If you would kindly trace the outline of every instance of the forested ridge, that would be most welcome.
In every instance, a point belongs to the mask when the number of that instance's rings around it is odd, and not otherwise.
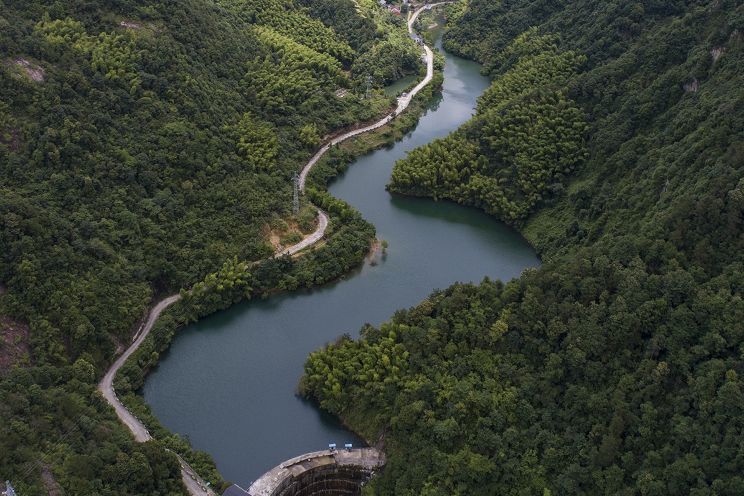
[[[306,207],[293,219],[291,178],[325,135],[349,125],[377,118],[395,103],[378,91],[365,100],[362,82],[373,65],[355,65],[372,51],[395,59],[390,77],[421,70],[419,59],[407,64],[399,55],[419,52],[399,20],[373,2],[345,0],[134,0],[53,2],[1,0],[0,11],[0,477],[12,480],[20,494],[175,494],[183,492],[177,461],[161,445],[188,452],[188,444],[164,431],[159,441],[137,446],[95,390],[96,380],[127,342],[152,300],[202,281],[179,324],[254,294],[319,284],[348,270],[363,257],[375,230],[350,208],[318,191],[312,194],[333,216],[326,246],[304,259],[280,261],[248,271],[245,265],[273,254],[269,232],[287,243],[314,228]],[[217,482],[218,475],[208,458],[197,456],[195,468]],[[141,365],[153,364],[158,353],[151,353]],[[374,86],[386,83],[381,74]]]
[[[388,188],[394,192],[451,199],[464,204],[476,206],[509,222],[516,222],[525,218],[542,199],[563,188],[565,179],[586,157],[584,138],[586,127],[584,114],[567,95],[566,82],[584,60],[572,52],[561,52],[552,36],[538,34],[534,29],[519,36],[503,53],[501,57],[516,59],[514,65],[504,72],[479,99],[476,117],[455,134],[418,149],[396,165]]]
[[[366,490],[371,494],[481,495],[506,494],[738,495],[744,493],[744,306],[742,302],[744,228],[744,6],[734,1],[619,1],[471,0],[445,36],[446,48],[482,61],[495,82],[480,100],[475,118],[451,136],[415,151],[397,165],[390,183],[394,191],[457,201],[481,208],[518,227],[540,252],[545,263],[510,282],[487,281],[437,291],[415,308],[399,311],[380,328],[364,327],[360,341],[345,336],[309,357],[300,389],[370,439],[384,441],[388,466]]]

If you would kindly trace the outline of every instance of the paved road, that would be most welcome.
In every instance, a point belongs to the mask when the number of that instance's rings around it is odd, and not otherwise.
[[[427,67],[427,73],[423,80],[412,90],[404,96],[398,97],[398,104],[396,110],[374,123],[364,127],[350,131],[334,138],[321,147],[315,155],[310,160],[301,171],[299,181],[301,190],[304,191],[307,176],[311,170],[319,160],[332,146],[347,140],[352,137],[368,132],[381,127],[388,123],[396,116],[403,112],[410,104],[413,98],[417,94],[426,86],[431,82],[434,72],[434,60],[433,53],[429,47],[425,45],[423,45]],[[411,15],[408,22],[408,31],[413,34],[413,26],[420,13],[428,7],[422,7]],[[430,7],[441,5],[453,2],[439,2],[441,3],[431,4]]]
[[[114,408],[119,419],[127,426],[134,436],[137,442],[145,442],[153,438],[142,423],[122,405],[115,393],[113,386],[113,382],[116,374],[130,356],[138,349],[149,333],[160,314],[168,307],[180,299],[180,295],[172,295],[158,302],[150,312],[145,323],[141,326],[132,343],[126,350],[114,363],[107,372],[99,384],[98,388],[104,397]]]
[[[315,231],[296,244],[280,252],[280,255],[293,255],[302,250],[318,242],[324,235],[329,223],[329,219],[326,213],[319,209],[318,212],[318,225]]]
[[[143,423],[122,404],[116,395],[113,384],[116,374],[130,356],[138,349],[153,327],[157,319],[165,309],[180,299],[181,295],[172,295],[158,302],[150,312],[145,322],[138,331],[133,342],[115,362],[107,372],[99,384],[98,389],[109,404],[113,406],[118,417],[132,433],[137,442],[147,442],[153,438]],[[195,496],[205,495],[214,496],[215,494],[189,465],[186,461],[175,452],[181,466],[182,480],[190,495]]]
[[[112,365],[99,384],[98,389],[106,400],[114,409],[121,422],[127,426],[137,442],[147,442],[153,438],[143,423],[125,408],[116,395],[113,385],[116,374],[126,361],[139,347],[149,334],[158,318],[165,309],[181,299],[180,294],[167,297],[157,303],[149,313],[147,319],[135,335],[134,341]],[[334,138],[324,145],[320,149],[303,168],[300,175],[300,189],[304,192],[307,175],[320,158],[333,146],[350,138],[384,126],[408,107],[413,97],[433,79],[433,54],[429,47],[424,45],[427,68],[427,73],[424,79],[408,94],[399,98],[396,110],[379,121],[365,127],[353,130]],[[209,495],[214,496],[215,494],[186,462],[176,453],[180,464],[183,481],[190,495],[195,496]],[[329,223],[328,215],[318,209],[318,226],[315,231],[296,244],[277,253],[277,255],[292,255],[318,242],[324,235]],[[417,17],[427,7],[422,7],[410,16],[408,23],[409,32],[413,33],[413,25]],[[430,6],[435,6],[451,2],[441,2]]]
[[[174,452],[179,461],[183,482],[186,487],[189,494],[193,496],[203,495],[216,496],[213,490],[209,487],[206,484],[196,472],[181,456]]]
[[[116,395],[113,385],[116,374],[133,353],[137,350],[153,328],[155,323],[163,311],[182,298],[179,293],[165,298],[157,303],[150,312],[146,320],[135,335],[134,341],[112,365],[99,384],[98,389],[106,400],[114,409],[121,422],[127,426],[137,442],[147,442],[153,438],[143,423],[124,406]],[[190,466],[186,461],[176,454],[180,462],[183,481],[190,495],[194,496],[207,495],[214,495],[214,493]],[[318,226],[315,231],[296,244],[284,250],[281,254],[292,255],[314,244],[322,238],[328,226],[328,218],[326,214],[319,210]]]

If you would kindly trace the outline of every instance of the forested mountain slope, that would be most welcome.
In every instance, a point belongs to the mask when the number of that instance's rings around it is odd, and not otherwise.
[[[377,494],[475,495],[512,494],[736,495],[744,493],[744,259],[744,71],[744,6],[734,1],[713,2],[473,0],[447,36],[447,47],[484,61],[495,82],[479,102],[477,117],[452,136],[416,151],[396,166],[390,188],[407,193],[452,199],[482,208],[520,228],[544,256],[545,264],[506,284],[458,285],[435,294],[415,308],[399,312],[381,328],[364,328],[361,341],[344,339],[310,356],[301,388],[372,439],[383,433],[390,463],[370,490]]]
[[[373,50],[382,50],[395,37],[404,53],[419,50],[406,36],[401,22],[373,4],[359,10],[353,0],[339,0],[335,17],[320,16],[323,2],[280,0],[144,0],[82,1],[0,0],[0,475],[13,480],[22,495],[42,494],[57,482],[67,494],[172,494],[181,490],[177,462],[159,447],[135,445],[94,391],[95,382],[116,352],[127,342],[153,298],[192,285],[230,260],[253,261],[274,253],[266,230],[290,215],[292,193],[291,178],[326,133],[376,117],[395,102],[384,95],[364,100],[354,65]],[[417,58],[412,66],[398,66],[398,72],[419,70]]]

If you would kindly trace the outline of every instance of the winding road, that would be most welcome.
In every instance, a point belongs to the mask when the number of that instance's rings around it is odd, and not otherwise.
[[[180,293],[163,298],[153,307],[135,335],[133,342],[112,365],[99,383],[98,388],[105,399],[114,409],[121,422],[129,429],[137,442],[147,442],[153,438],[142,421],[130,412],[117,397],[113,384],[116,374],[133,353],[137,350],[149,334],[158,318],[164,310],[181,299]],[[394,111],[373,124],[341,134],[324,144],[302,169],[299,181],[300,190],[304,193],[306,179],[312,168],[331,147],[358,135],[377,129],[387,124],[408,107],[415,95],[431,82],[434,72],[433,52],[428,46],[423,45],[427,67],[425,78],[410,92],[398,98],[398,105]],[[179,454],[175,453],[180,463],[183,481],[190,496],[215,495],[214,491],[197,474]],[[324,235],[329,224],[329,219],[326,213],[318,208],[318,225],[315,231],[293,246],[278,251],[274,256],[293,255],[317,243]],[[440,2],[423,6],[410,15],[408,21],[408,32],[413,33],[413,26],[420,13],[426,9],[452,2]]]
[[[373,124],[344,133],[332,139],[322,146],[303,168],[300,174],[299,181],[300,189],[304,191],[307,177],[312,168],[331,147],[358,135],[366,133],[384,126],[405,110],[410,104],[414,96],[430,83],[433,78],[434,72],[434,60],[433,53],[428,46],[423,45],[427,67],[426,75],[418,85],[408,93],[398,98],[398,105],[394,111]],[[432,4],[420,8],[409,17],[408,24],[408,30],[412,35],[414,31],[413,26],[420,13],[429,8],[453,2],[441,2]],[[321,211],[319,215],[324,215]]]

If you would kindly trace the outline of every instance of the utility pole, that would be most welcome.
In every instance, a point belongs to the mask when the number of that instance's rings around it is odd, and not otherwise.
[[[299,213],[300,183],[298,174],[295,172],[293,176],[293,212],[295,215]]]
[[[365,99],[368,99],[371,88],[372,82],[373,79],[371,75],[367,75],[366,78],[366,86]]]

